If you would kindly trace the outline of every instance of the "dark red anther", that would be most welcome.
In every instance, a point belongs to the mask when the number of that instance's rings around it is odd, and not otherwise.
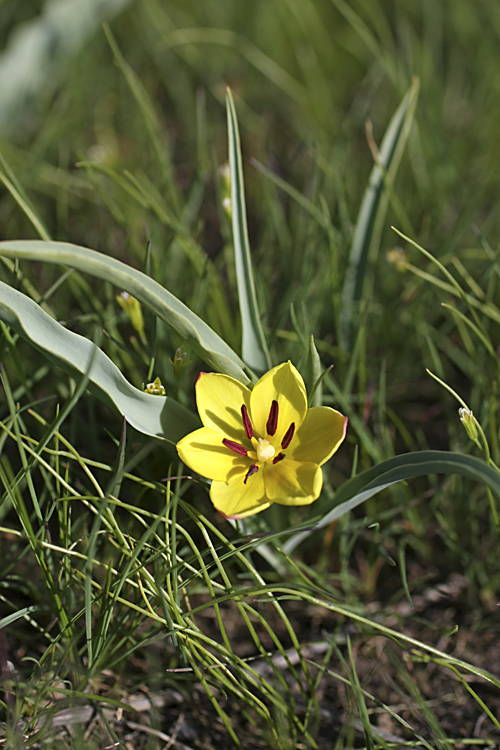
[[[281,452],[274,458],[272,463],[275,464],[279,462],[285,458],[285,454],[282,452]]]
[[[269,416],[266,427],[267,434],[272,437],[276,432],[277,428],[279,407],[277,401],[273,399],[271,406]]]
[[[225,438],[221,441],[225,446],[241,456],[247,456],[247,449],[240,444],[234,441]]]
[[[241,411],[244,428],[248,439],[250,439],[254,436],[254,432],[248,413],[246,406],[242,404]]]
[[[293,437],[295,429],[295,424],[293,421],[284,436],[281,443],[281,448],[285,449],[289,446]]]
[[[245,485],[246,484],[249,477],[258,472],[258,466],[252,464],[249,469],[244,480]]]

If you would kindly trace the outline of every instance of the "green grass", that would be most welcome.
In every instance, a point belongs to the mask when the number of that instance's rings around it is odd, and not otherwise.
[[[47,359],[46,335],[26,336],[12,317],[0,323],[0,737],[7,747],[262,748],[435,748],[492,747],[500,743],[500,663],[495,647],[500,594],[498,481],[499,195],[497,97],[500,75],[495,64],[500,36],[500,12],[494,0],[453,4],[327,0],[240,3],[143,0],[131,4],[60,63],[50,86],[17,106],[0,130],[0,281],[31,298],[69,330],[100,346],[106,381],[88,382],[86,365],[68,372]],[[170,441],[194,407],[194,384],[200,370],[230,367],[241,373],[239,356],[255,371],[291,359],[305,377],[309,390],[330,365],[313,398],[349,416],[347,440],[324,470],[325,488],[315,506],[290,509],[278,505],[238,526],[214,512],[204,481],[187,479]],[[116,265],[97,273],[83,254],[43,263],[9,241],[39,239],[88,247],[143,273],[188,306],[209,327],[185,329],[182,308],[139,275],[134,276],[145,323],[139,331],[116,298],[122,290]],[[141,432],[125,424],[118,410],[130,416],[133,393],[158,376],[178,407],[159,441],[154,420],[144,413]],[[4,38],[39,8],[4,0]],[[478,440],[469,439],[457,413],[465,403],[477,419]],[[117,384],[116,367],[133,387],[116,408],[111,401]],[[234,220],[227,213],[228,123],[230,132]],[[443,464],[446,450],[461,467],[461,475]],[[235,101],[226,112],[226,86]],[[138,702],[154,695],[157,708]]]

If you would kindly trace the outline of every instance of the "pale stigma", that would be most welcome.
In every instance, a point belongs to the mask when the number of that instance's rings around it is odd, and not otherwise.
[[[257,457],[259,462],[264,463],[273,458],[275,454],[275,450],[273,446],[265,439],[259,438],[257,442],[256,449]]]

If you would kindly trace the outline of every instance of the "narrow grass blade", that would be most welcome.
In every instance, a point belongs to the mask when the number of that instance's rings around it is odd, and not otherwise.
[[[356,318],[357,306],[363,298],[371,250],[375,247],[382,228],[382,222],[386,212],[388,200],[383,188],[392,186],[405,147],[413,120],[419,89],[419,80],[415,79],[392,118],[382,141],[377,163],[373,167],[358,215],[350,251],[349,262],[342,290],[341,339],[345,351],[350,348]]]
[[[140,78],[125,60],[109,27],[105,23],[104,31],[114,56],[117,65],[122,73],[133,96],[136,104],[142,116],[159,165],[163,174],[164,184],[175,213],[178,208],[178,200],[175,188],[175,184],[168,146],[165,137],[165,129],[160,124],[150,97]]]
[[[436,474],[457,474],[482,484],[500,494],[500,472],[481,459],[468,455],[444,451],[416,451],[389,459],[347,481],[336,494],[337,505],[319,518],[315,529],[321,528],[338,519],[378,493],[398,482],[421,476],[430,476]],[[313,531],[306,531],[290,538],[283,546],[284,553],[289,554]]]
[[[25,192],[16,175],[0,152],[0,180],[4,185],[18,205],[30,221],[41,239],[50,240],[50,235],[42,220]]]
[[[255,159],[251,159],[251,164],[262,174],[266,177],[279,189],[285,193],[303,209],[308,212],[311,217],[323,228],[327,229],[327,222],[324,213],[306,196],[294,187],[288,182],[279,176]]]
[[[247,34],[241,35],[230,29],[200,27],[196,28],[188,28],[184,27],[164,34],[163,40],[167,48],[177,48],[189,45],[198,46],[202,44],[216,45],[233,49],[253,67],[263,75],[273,86],[298,103],[301,108],[307,107],[308,97],[306,88],[301,84],[284,68],[279,65],[259,48],[250,42]],[[205,51],[201,60],[205,61]]]
[[[36,240],[0,241],[0,256],[65,265],[105,280],[113,284],[121,290],[125,290],[147,306],[172,329],[215,371],[230,375],[245,384],[249,384],[249,379],[243,370],[245,364],[237,355],[208,325],[172,294],[145,274],[115,259],[90,249],[68,243],[58,242],[44,242]]]
[[[253,371],[262,372],[271,367],[270,357],[260,318],[255,289],[247,225],[243,173],[239,134],[236,113],[231,92],[227,89],[227,110],[229,157],[231,180],[231,208],[236,271],[239,302],[242,324],[242,358]]]
[[[479,326],[470,321],[464,313],[450,305],[446,303],[441,303],[442,307],[450,311],[455,318],[464,323],[467,328],[474,332],[490,355],[496,360],[497,358],[497,354],[491,342],[485,333],[481,330]]]
[[[38,609],[36,605],[30,605],[32,606],[25,607],[5,617],[0,620],[0,630],[4,629],[21,618],[27,617]]]
[[[347,642],[350,670],[350,685],[355,701],[357,705],[364,736],[366,750],[374,750],[373,729],[370,722],[369,715],[364,695],[356,669],[355,659],[350,638],[347,635]]]
[[[124,419],[115,467],[112,477],[108,483],[106,489],[106,494],[119,497],[125,471],[125,465],[127,438],[126,422]]]
[[[199,426],[197,418],[193,414],[170,397],[165,398],[144,393],[131,385],[112,361],[96,345],[85,338],[66,329],[46,313],[30,298],[0,282],[0,318],[53,361],[67,370],[87,375],[90,386],[102,400],[118,409],[132,426],[145,434],[175,442],[188,432]]]
[[[475,292],[471,295],[466,292],[448,269],[444,263],[434,256],[427,250],[412,239],[393,226],[392,229],[396,234],[415,248],[438,268],[449,283],[444,282],[432,275],[422,272],[407,262],[406,267],[414,273],[437,287],[447,291],[455,296],[460,297],[462,301],[467,307],[478,329],[481,329],[481,322],[475,311],[476,309],[496,322],[500,322],[499,312],[497,306],[493,304],[484,304],[474,296]]]

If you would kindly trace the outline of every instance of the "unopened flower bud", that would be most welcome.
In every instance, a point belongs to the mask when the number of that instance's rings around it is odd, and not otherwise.
[[[173,369],[174,375],[177,379],[179,377],[183,368],[188,365],[192,363],[187,357],[187,352],[184,346],[180,346],[175,350],[174,358],[170,361],[172,365]]]
[[[164,386],[163,386],[159,377],[157,377],[154,381],[148,384],[144,390],[149,394],[153,395],[166,396],[166,391]]]
[[[144,324],[141,307],[138,300],[123,290],[116,298],[117,301],[120,306],[125,312],[129,318],[132,325],[139,334],[140,338],[144,341],[145,339]]]
[[[477,442],[478,438],[478,431],[475,419],[473,415],[472,411],[465,407],[461,407],[458,411],[460,420],[464,426],[468,436],[472,441]]]

